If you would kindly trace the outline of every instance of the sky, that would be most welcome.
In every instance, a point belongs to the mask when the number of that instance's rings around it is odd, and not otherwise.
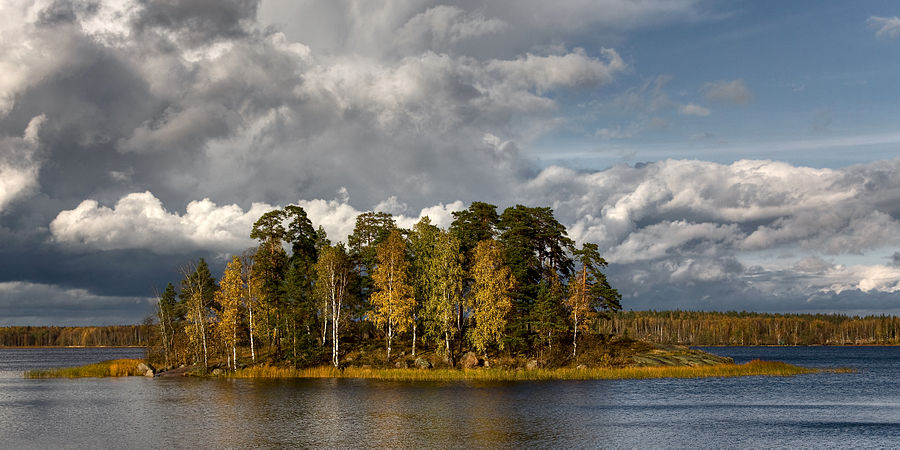
[[[7,0],[0,3],[0,325],[94,325],[138,323],[155,310],[155,292],[180,279],[179,267],[202,256],[220,274],[228,257],[254,245],[248,231],[264,212],[291,204],[301,205],[334,241],[347,239],[358,213],[373,210],[393,213],[402,227],[425,215],[444,228],[473,201],[551,207],[576,243],[596,242],[609,263],[608,278],[623,295],[624,309],[737,310],[798,313],[900,314],[900,4],[892,1],[790,1],[604,0],[553,2],[533,0],[460,1],[400,0]]]

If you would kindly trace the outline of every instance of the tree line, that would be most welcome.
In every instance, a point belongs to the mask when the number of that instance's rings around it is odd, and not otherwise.
[[[647,311],[620,311],[605,321],[597,323],[596,333],[624,335],[653,342],[687,345],[900,345],[900,317],[884,315],[854,316],[830,314],[772,314],[749,312]],[[141,347],[150,344],[160,346],[160,325],[135,325],[86,327],[26,326],[0,327],[0,346],[124,346]],[[444,311],[446,320],[456,320],[453,311]],[[242,335],[243,345],[249,345],[247,335]]]
[[[376,343],[384,348],[386,364],[395,356],[398,339],[414,358],[423,346],[438,353],[452,367],[463,351],[525,355],[568,351],[574,357],[581,336],[599,329],[599,320],[621,309],[619,293],[608,282],[602,270],[607,265],[595,244],[585,243],[578,249],[550,208],[517,205],[499,213],[494,205],[475,201],[468,209],[453,213],[454,219],[448,229],[439,228],[425,216],[410,229],[399,228],[391,214],[370,211],[357,216],[353,232],[342,242],[332,243],[322,227],[315,228],[302,207],[292,205],[263,214],[249,232],[259,245],[231,258],[218,281],[203,259],[182,266],[179,286],[171,283],[158,295],[158,337],[154,355],[166,364],[201,364],[208,368],[212,357],[232,367],[247,352],[251,361],[287,361],[298,367],[328,362],[339,368],[344,344],[364,346]]]
[[[627,311],[617,313],[608,321],[598,324],[598,332],[625,334],[629,337],[662,343],[703,346],[708,345],[886,345],[900,344],[900,318],[886,315],[854,316],[831,314],[773,314],[738,312],[654,311]]]
[[[0,327],[0,346],[17,347],[40,346],[72,346],[85,347],[122,346],[141,347],[149,345],[157,331],[148,324],[142,325],[71,327],[45,326],[20,326]]]

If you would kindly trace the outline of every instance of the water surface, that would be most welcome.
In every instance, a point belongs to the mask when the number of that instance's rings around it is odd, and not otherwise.
[[[812,367],[854,366],[860,371],[854,374],[825,373],[784,378],[758,377],[676,380],[610,380],[501,383],[419,383],[358,380],[245,380],[128,378],[25,380],[20,373],[27,368],[78,364],[112,358],[141,356],[128,349],[0,349],[0,445],[22,447],[144,446],[153,448],[210,446],[243,447],[467,447],[473,445],[497,447],[822,447],[891,447],[900,442],[900,395],[896,391],[900,347],[724,347],[705,349],[743,362],[754,358],[775,359]]]

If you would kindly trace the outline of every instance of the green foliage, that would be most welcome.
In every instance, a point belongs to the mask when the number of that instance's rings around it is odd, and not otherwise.
[[[463,302],[463,285],[465,277],[463,266],[463,257],[458,238],[449,232],[438,230],[434,237],[434,246],[430,255],[422,264],[425,319],[427,336],[437,345],[439,353],[443,355],[453,364],[452,342],[460,332],[460,327]]]
[[[504,260],[517,280],[517,288],[514,294],[514,308],[510,321],[506,339],[516,351],[529,351],[535,342],[540,340],[531,327],[529,321],[542,282],[555,283],[560,279],[567,279],[573,271],[573,263],[567,254],[573,249],[574,243],[567,235],[566,228],[555,219],[550,208],[537,208],[518,205],[506,209],[500,217],[498,227],[500,231],[499,239],[503,246]]]
[[[355,267],[356,275],[356,285],[352,288],[364,303],[372,293],[373,285],[372,275],[377,264],[376,251],[377,246],[386,239],[392,230],[396,229],[396,225],[391,215],[383,212],[367,212],[361,214],[357,217],[353,233],[348,236],[349,253]],[[366,313],[364,305],[356,315],[360,316]]]
[[[499,220],[495,205],[482,202],[473,202],[467,210],[453,212],[454,220],[450,227],[450,232],[457,237],[460,243],[461,252],[465,255],[470,255],[478,243],[484,240],[496,238],[497,227]]]

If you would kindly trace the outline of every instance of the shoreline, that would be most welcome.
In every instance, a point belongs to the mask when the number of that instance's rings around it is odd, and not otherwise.
[[[729,363],[710,365],[672,365],[609,367],[600,367],[513,369],[489,368],[457,369],[377,368],[347,367],[339,370],[330,365],[300,369],[265,365],[254,366],[214,375],[201,373],[197,367],[166,372],[145,372],[147,366],[143,360],[113,360],[76,367],[25,371],[24,378],[100,378],[125,376],[162,377],[182,377],[220,379],[363,379],[381,381],[434,382],[473,381],[495,382],[516,381],[593,380],[628,380],[674,378],[712,378],[750,376],[790,376],[819,373],[852,373],[856,371],[848,368],[823,369],[807,368],[776,361],[755,360],[742,364]]]
[[[141,345],[139,346],[75,346],[77,345],[67,346],[41,345],[37,346],[6,346],[0,345],[0,349],[70,349],[74,348],[97,349],[119,348],[126,349],[146,349],[146,346]]]

